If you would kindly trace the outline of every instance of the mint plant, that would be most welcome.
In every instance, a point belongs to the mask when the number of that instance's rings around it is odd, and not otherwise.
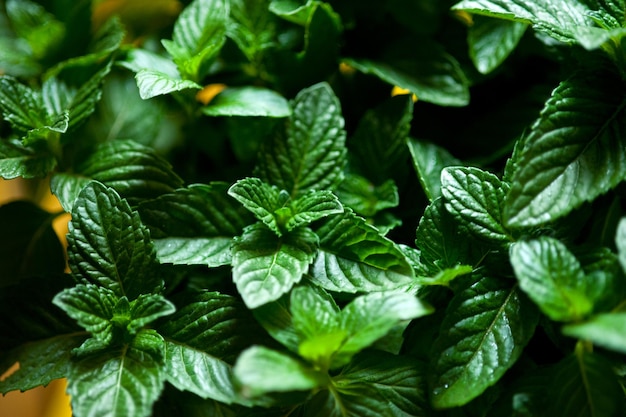
[[[0,392],[27,390],[66,377],[74,416],[372,416],[621,416],[626,408],[626,220],[623,184],[626,174],[624,93],[626,84],[624,49],[626,2],[614,0],[353,1],[215,0],[170,1],[175,17],[147,1],[141,13],[105,2],[8,0],[0,3],[0,177],[43,184],[60,200],[57,213],[41,209],[36,197],[0,206],[0,354]],[[66,239],[57,238],[51,223],[66,213],[71,214]]]

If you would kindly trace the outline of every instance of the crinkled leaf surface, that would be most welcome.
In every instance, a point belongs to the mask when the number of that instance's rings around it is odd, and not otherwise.
[[[137,85],[139,89],[140,97],[143,99],[148,99],[156,96],[168,94],[174,92],[190,89],[201,89],[200,85],[193,81],[180,78],[180,74],[172,75],[163,71],[147,69],[140,69],[136,76]]]
[[[267,226],[280,236],[282,234],[281,225],[277,220],[275,212],[286,205],[289,198],[288,194],[282,193],[276,186],[272,186],[265,182],[257,178],[245,178],[238,181],[229,188],[228,194],[239,202]]]
[[[25,147],[19,143],[11,141],[0,141],[0,177],[7,179],[11,179],[19,177],[28,178],[43,178],[54,170],[57,165],[57,160],[52,154],[46,151],[35,151]]]
[[[277,299],[292,288],[294,284],[300,281],[307,270],[317,250],[318,238],[309,228],[301,228],[279,237],[263,224],[257,223],[246,228],[242,236],[236,239],[233,246],[233,279],[248,308],[255,308]]]
[[[261,179],[288,191],[293,197],[312,189],[332,189],[341,181],[346,157],[344,122],[341,112],[340,102],[328,84],[321,83],[300,91],[293,102],[293,112],[286,125],[285,132],[280,132],[261,147],[257,169],[257,173]]]
[[[163,339],[154,331],[145,331],[138,334],[131,343],[105,353],[89,356],[74,362],[68,377],[68,393],[71,397],[73,413],[77,415],[103,415],[121,417],[146,417],[151,415],[153,403],[157,400],[164,386],[164,378],[162,368]],[[87,391],[91,395],[84,395]]]
[[[626,169],[626,158],[622,133],[625,129],[624,102],[623,95],[615,92],[623,90],[623,82],[610,71],[602,70],[593,73],[580,72],[560,84],[546,103],[539,119],[533,126],[524,146],[518,168],[514,175],[504,211],[505,220],[509,226],[521,227],[543,224],[563,216],[586,201],[590,201],[614,187],[623,180]]]
[[[367,224],[363,218],[356,216],[350,209],[341,214],[330,216],[321,223],[316,232],[320,239],[320,250],[315,260],[310,272],[314,282],[329,290],[342,292],[379,291],[397,287],[411,282],[414,276],[414,271],[405,256],[392,241],[380,235],[377,229]]]
[[[448,167],[441,172],[441,191],[444,197],[446,209],[465,227],[477,237],[494,243],[505,244],[513,239],[503,223],[502,212],[509,185],[500,181],[495,175],[477,168],[467,167]]]
[[[169,162],[149,147],[130,140],[113,140],[99,145],[76,163],[72,172],[64,172],[53,175],[51,182],[52,191],[59,199],[66,211],[71,211],[77,197],[81,190],[92,180],[96,180],[114,189],[132,204],[141,199],[152,198],[171,192],[182,185],[182,179],[173,171]]]
[[[138,208],[143,222],[147,225],[151,232],[160,262],[186,265],[197,264],[204,264],[212,267],[229,264],[231,260],[230,246],[234,237],[241,234],[244,227],[253,222],[253,218],[248,211],[227,195],[228,184],[215,182],[210,184],[194,184],[160,196],[156,199],[142,202]]]
[[[143,293],[150,293],[161,287],[162,282],[155,270],[156,256],[148,229],[143,225],[137,212],[131,210],[127,202],[121,198],[114,190],[96,182],[92,182],[81,191],[72,212],[72,220],[69,225],[68,244],[69,265],[76,277],[83,281],[103,286],[113,291],[120,297],[125,295],[131,300]]]
[[[479,277],[478,281],[469,284],[455,295],[448,305],[438,336],[431,351],[435,356],[431,386],[431,402],[435,408],[450,408],[463,405],[482,394],[486,389],[496,383],[517,360],[533,334],[538,320],[537,310],[509,280],[487,277]]]
[[[386,208],[396,207],[399,203],[399,199],[398,190],[393,180],[388,180],[379,185],[375,185],[364,177],[354,174],[347,174],[335,192],[342,203],[354,210],[357,214],[367,217],[373,216],[380,211]]]

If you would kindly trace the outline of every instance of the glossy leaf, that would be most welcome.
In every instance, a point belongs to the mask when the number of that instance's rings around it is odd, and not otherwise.
[[[27,178],[43,178],[54,170],[57,165],[57,161],[55,157],[46,151],[42,151],[36,152],[18,143],[6,141],[0,141],[0,177],[7,179],[13,179],[18,177]]]
[[[281,228],[282,224],[278,224],[275,212],[286,205],[289,198],[287,194],[281,193],[277,187],[268,184],[257,178],[246,178],[238,181],[229,188],[228,194],[239,202],[274,232],[280,236],[282,232]]]
[[[478,71],[484,74],[488,74],[501,65],[515,49],[525,32],[528,25],[524,23],[491,18],[487,18],[480,16],[473,17],[473,23],[468,32],[468,40],[470,57]]]
[[[250,87],[234,87],[228,88],[219,94],[206,106],[202,108],[202,112],[209,116],[243,116],[274,117],[278,118],[291,116],[291,108],[287,100],[281,95],[271,90],[259,87],[248,86]]]
[[[260,346],[253,346],[242,353],[235,364],[234,373],[237,380],[242,386],[241,391],[246,396],[254,397],[265,393],[276,392],[306,390],[314,389],[322,384],[321,375],[297,360],[283,353]]]
[[[341,180],[346,156],[344,122],[339,101],[328,84],[321,83],[303,90],[297,95],[293,103],[293,112],[287,123],[285,131],[278,134],[271,140],[261,146],[257,171],[261,179],[289,192],[291,196],[295,197],[311,189],[333,189]]]
[[[626,218],[622,218],[619,223],[617,229],[615,239],[615,243],[618,250],[618,258],[621,266],[624,271],[626,271]]]
[[[140,199],[153,198],[165,193],[171,192],[182,185],[182,181],[172,169],[170,163],[152,149],[146,146],[130,140],[109,141],[99,145],[77,162],[72,173],[58,173],[53,176],[51,182],[52,191],[58,198],[66,211],[71,211],[77,197],[81,190],[92,180],[96,180],[114,189],[132,204]]]
[[[392,241],[380,235],[377,229],[365,223],[363,219],[346,210],[343,214],[328,217],[316,231],[320,239],[320,250],[313,264],[310,272],[314,282],[331,291],[351,292],[368,291],[379,291],[397,287],[411,282],[414,276],[414,272],[404,255],[395,245]]]
[[[157,70],[145,69],[140,69],[136,76],[137,85],[139,89],[140,97],[145,100],[156,96],[168,94],[174,92],[190,89],[201,89],[200,85],[193,81],[180,78],[180,76],[171,74]]]
[[[538,319],[537,309],[523,297],[516,285],[511,285],[510,281],[482,276],[477,282],[468,285],[456,294],[447,306],[446,313],[432,351],[436,358],[434,364],[434,376],[431,386],[431,401],[435,408],[448,408],[464,405],[480,395],[489,387],[495,384],[518,359],[534,332]]]
[[[576,39],[575,35],[577,27],[593,26],[588,14],[589,10],[583,2],[575,1],[562,2],[554,0],[549,0],[529,3],[522,0],[464,0],[452,7],[458,10],[464,10],[468,12],[513,20],[520,22],[532,24],[534,29],[547,34],[562,42],[575,43]]]
[[[301,228],[279,237],[264,225],[257,223],[245,229],[244,234],[235,240],[233,247],[233,279],[247,306],[252,309],[277,299],[292,288],[294,284],[298,283],[308,268],[317,250],[317,237],[309,228]]]
[[[290,215],[286,221],[285,228],[290,231],[300,227],[305,226],[334,214],[339,214],[344,211],[343,207],[336,196],[331,192],[327,190],[312,190],[307,193],[294,200],[290,205]]]
[[[81,281],[93,283],[110,289],[119,297],[126,295],[132,300],[141,294],[152,292],[161,287],[162,281],[155,272],[156,258],[154,248],[150,240],[149,230],[142,224],[137,212],[132,211],[126,201],[121,199],[114,190],[96,182],[92,182],[82,190],[72,211],[72,220],[69,225],[68,248],[69,263],[73,272]]]
[[[446,209],[465,227],[477,237],[495,243],[505,244],[513,239],[503,223],[502,212],[508,187],[506,183],[501,182],[495,175],[477,168],[449,167],[443,170],[441,176],[441,191],[444,197]]]
[[[272,337],[293,352],[297,353],[299,349],[300,337],[293,324],[293,319],[289,303],[289,298],[285,296],[276,301],[268,303],[255,309],[253,312],[255,318]]]
[[[144,202],[138,207],[142,220],[150,230],[160,262],[182,265],[203,264],[213,267],[230,264],[231,260],[230,248],[234,237],[242,233],[244,227],[253,222],[253,217],[240,205],[227,195],[227,185],[223,183],[193,184],[186,188],[162,195],[155,199]]]
[[[588,286],[593,285],[584,273],[579,262],[564,244],[553,238],[544,237],[537,240],[516,243],[511,249],[511,263],[521,288],[551,319],[559,321],[572,321],[581,319],[593,310],[593,301],[589,296]]]
[[[73,414],[82,415],[99,415],[145,417],[151,415],[152,405],[158,398],[164,386],[164,379],[160,363],[162,359],[163,347],[163,339],[154,332],[146,331],[137,335],[130,344],[119,349],[97,355],[89,356],[73,364],[68,380],[68,393],[71,397]],[[91,392],[90,396],[80,395],[85,392]]]
[[[626,164],[621,132],[624,128],[624,109],[622,96],[614,93],[621,83],[612,73],[604,71],[600,74],[582,72],[563,82],[554,91],[528,136],[523,149],[519,167],[513,178],[504,213],[507,224],[515,227],[545,224],[565,215],[586,201],[591,200],[614,187],[623,180]]]
[[[456,59],[443,50],[439,44],[420,45],[420,47],[411,51],[412,55],[409,59],[396,58],[381,60],[360,59],[350,58],[342,61],[361,72],[374,75],[392,86],[398,86],[408,90],[417,96],[419,100],[445,106],[466,106],[469,101],[468,83]]]
[[[0,79],[0,110],[5,120],[9,122],[12,126],[22,132],[26,132],[35,128],[47,125],[47,113],[40,102],[42,100],[38,94],[26,86],[19,82],[16,78],[8,76],[2,76]]]

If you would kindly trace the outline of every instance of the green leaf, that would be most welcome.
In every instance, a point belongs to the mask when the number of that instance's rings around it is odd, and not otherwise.
[[[401,322],[414,319],[432,313],[433,309],[409,293],[395,292],[376,292],[357,297],[342,310],[340,317],[340,327],[346,335],[340,347],[333,358],[332,367],[344,366],[354,355],[384,336]]]
[[[619,416],[624,408],[624,396],[623,391],[612,368],[611,363],[599,355],[585,352],[578,348],[574,354],[567,357],[558,364],[547,389],[550,400],[545,412],[549,415],[574,415],[584,417]]]
[[[199,81],[206,75],[208,61],[218,53],[225,41],[226,29],[229,13],[229,3],[223,0],[195,0],[181,12],[174,26],[172,41],[164,40],[163,45],[172,56],[185,80]]]
[[[16,141],[6,141],[0,140],[0,177],[7,179],[13,179],[19,177],[30,179],[31,178],[43,178],[53,171],[57,165],[57,160],[53,155],[46,151],[34,151],[25,147],[20,143]]]
[[[622,82],[608,71],[591,73],[579,73],[562,83],[556,88],[526,140],[518,169],[515,173],[506,203],[504,214],[508,225],[517,227],[543,224],[565,215],[586,201],[590,201],[615,186],[623,180],[626,167],[623,139],[619,133],[624,127],[624,101],[622,96],[616,93],[616,89],[621,91]]]
[[[8,76],[0,76],[0,110],[5,120],[9,122],[14,128],[22,132],[26,132],[34,128],[45,126],[47,123],[47,114],[41,103],[41,97],[35,92],[28,87],[19,82],[16,78]]]
[[[255,69],[260,70],[257,66],[257,62],[261,59],[265,51],[273,46],[276,33],[273,17],[269,9],[271,6],[270,0],[255,1],[253,0],[239,0],[230,2],[230,20],[227,27],[227,36],[234,41],[249,61],[255,65]]]
[[[379,291],[398,287],[413,281],[414,271],[401,250],[390,240],[380,235],[377,229],[369,225],[361,218],[357,216],[349,209],[342,214],[328,217],[319,227],[316,232],[320,239],[320,250],[312,266],[310,273],[314,282],[328,290],[343,292]]]
[[[62,309],[82,327],[86,330],[103,345],[109,344],[113,339],[113,324],[111,320],[114,315],[114,310],[119,299],[113,291],[103,287],[99,287],[92,284],[80,284],[72,288],[69,288],[56,295],[53,300],[54,304]]]
[[[590,297],[590,287],[594,284],[584,273],[579,262],[563,243],[553,238],[543,237],[536,240],[516,243],[511,249],[511,263],[521,287],[534,302],[539,306],[541,310],[553,320],[560,321],[578,321],[593,310],[593,301]]]
[[[413,115],[413,101],[409,95],[401,95],[390,98],[369,111],[361,118],[354,134],[350,139],[350,143],[355,144],[352,154],[360,169],[361,173],[376,184],[380,184],[392,176],[397,170],[398,166],[402,166],[406,155],[406,149],[411,122]]]
[[[254,317],[273,338],[296,354],[299,350],[300,337],[293,324],[292,314],[290,310],[289,297],[285,296],[276,301],[265,304],[257,308],[253,311]]]
[[[314,389],[322,384],[322,375],[288,355],[262,346],[253,346],[242,353],[235,364],[234,374],[241,387],[242,394],[247,397],[255,397],[265,393],[278,392],[284,392]]]
[[[294,200],[289,207],[290,211],[290,215],[285,225],[286,231],[291,231],[297,228],[308,225],[313,222],[334,214],[338,214],[343,213],[344,209],[338,199],[331,191],[325,190],[312,190],[307,193]]]
[[[173,385],[178,390],[191,392],[203,398],[208,398],[228,404],[241,401],[238,397],[232,382],[232,368],[227,363],[199,349],[194,348],[182,343],[165,339],[165,374],[167,381]]]
[[[410,51],[411,57],[386,57],[380,60],[344,58],[343,62],[366,74],[371,74],[392,85],[406,89],[417,96],[419,100],[444,106],[466,106],[469,102],[469,90],[468,83],[461,69],[459,64],[453,56],[444,51],[441,45],[420,40],[420,45],[413,45],[414,49]]]
[[[127,326],[129,333],[133,335],[150,323],[161,317],[168,316],[175,312],[176,308],[172,303],[159,294],[142,294],[136,299],[131,301],[129,314],[131,319]]]
[[[418,362],[411,358],[393,355],[383,351],[366,351],[355,356],[339,375],[333,378],[333,383],[339,392],[339,401],[344,404],[359,403],[366,409],[371,409],[370,413],[358,415],[371,416],[418,416],[425,415],[430,408],[427,399],[427,389],[423,366]],[[347,409],[355,405],[346,405]],[[380,414],[375,413],[379,410]]]
[[[0,71],[4,74],[16,77],[23,77],[25,78],[37,76],[41,71],[41,66],[32,55],[32,51],[27,41],[21,38],[0,37]]]
[[[289,192],[293,198],[311,189],[333,189],[342,179],[346,155],[344,122],[339,101],[328,84],[321,83],[300,91],[293,102],[293,113],[288,122],[284,133],[279,133],[271,140],[261,146],[257,170],[258,176],[263,180]]]
[[[618,259],[623,271],[626,271],[626,218],[622,218],[618,224],[615,238],[615,242],[618,252]]]
[[[473,63],[480,73],[484,74],[488,74],[502,64],[510,54],[514,51],[526,30],[527,24],[523,23],[479,16],[473,17],[473,23],[468,32],[469,53]]]
[[[336,193],[342,203],[352,209],[358,214],[362,216],[369,217],[373,216],[380,211],[387,208],[396,207],[399,203],[399,199],[398,190],[393,180],[388,180],[377,186],[372,183],[365,178],[355,174],[347,174],[336,191]]]
[[[174,76],[159,70],[145,69],[140,69],[135,76],[139,90],[140,97],[145,100],[160,95],[168,94],[174,92],[189,89],[202,89],[201,85],[197,84],[196,82],[180,78],[179,75]]]
[[[456,10],[464,10],[468,12],[512,20],[519,22],[531,24],[535,30],[545,33],[561,42],[570,43],[577,43],[575,34],[577,27],[594,26],[588,15],[590,9],[578,0],[564,2],[553,0],[529,3],[522,0],[464,0],[452,7]]]
[[[461,165],[461,161],[454,157],[445,149],[434,144],[413,139],[408,140],[408,146],[411,153],[413,165],[418,176],[421,185],[427,197],[431,202],[441,195],[441,171],[448,166]]]
[[[265,88],[252,86],[245,87],[229,87],[216,96],[208,105],[203,107],[202,111],[205,115],[214,116],[249,116],[272,117],[280,118],[291,116],[291,108],[287,100],[281,95],[274,91]]]
[[[432,351],[435,356],[434,369],[434,378],[431,384],[431,401],[435,408],[449,408],[464,405],[481,394],[490,386],[496,383],[517,360],[533,334],[538,320],[537,311],[510,281],[487,277],[483,277],[456,293],[449,303],[440,329],[440,333],[434,343]]]
[[[231,260],[230,248],[234,237],[241,234],[245,226],[253,222],[253,217],[242,207],[227,195],[228,184],[215,182],[207,185],[197,184],[162,195],[155,199],[141,203],[138,209],[145,225],[149,226],[160,262],[186,265],[193,264],[203,264],[213,267],[230,264]]]
[[[468,229],[477,238],[500,244],[509,243],[513,238],[503,224],[502,212],[508,187],[506,183],[501,182],[495,175],[477,168],[467,167],[448,167],[441,172],[441,191],[445,200],[445,207],[459,223]]]
[[[28,0],[8,0],[6,3],[6,9],[7,15],[17,36],[27,41],[34,57],[40,59],[56,50],[63,39],[65,32],[64,24],[55,19],[55,16],[47,12],[43,6]]]
[[[228,194],[237,200],[247,209],[251,212],[268,227],[278,235],[282,236],[281,224],[277,222],[275,212],[286,205],[290,196],[280,192],[278,188],[270,185],[257,178],[245,178],[238,181],[229,188]]]
[[[22,345],[8,352],[3,353],[0,363],[0,372],[5,373],[14,363],[19,363],[19,369],[0,382],[0,392],[4,394],[16,390],[25,391],[40,386],[46,386],[53,380],[66,377],[70,372],[72,364],[71,355],[72,349],[78,346],[85,339],[85,335],[75,334],[62,334]]]
[[[317,2],[313,1],[299,2],[296,0],[272,0],[269,6],[269,11],[278,16],[286,20],[299,25],[305,26],[315,8]]]
[[[16,201],[0,206],[0,229],[3,233],[0,237],[0,263],[3,277],[0,281],[0,286],[16,281],[23,277],[50,274],[59,274],[64,272],[65,266],[65,259],[64,250],[51,224],[57,216],[44,210],[29,202],[23,201]]]
[[[563,334],[583,340],[591,342],[601,347],[613,350],[622,353],[626,353],[626,313],[622,312],[617,312],[613,313],[607,313],[595,315],[588,320],[581,323],[569,324],[563,327]]]
[[[66,211],[71,211],[77,197],[81,190],[93,179],[113,188],[133,205],[140,200],[148,198],[154,198],[162,194],[171,192],[182,185],[182,181],[173,170],[169,162],[159,155],[151,148],[129,140],[116,140],[100,144],[77,161],[71,173],[58,173],[53,176],[51,182],[51,190],[58,198]]]
[[[73,413],[77,415],[96,415],[146,417],[151,415],[153,403],[157,400],[163,390],[164,382],[162,367],[163,340],[155,331],[143,331],[137,335],[130,344],[109,352],[89,356],[73,363],[71,371],[68,376],[68,393],[71,399]],[[84,395],[87,391],[91,395]]]
[[[300,281],[307,270],[316,253],[318,240],[317,236],[309,228],[301,228],[279,237],[264,225],[257,223],[246,228],[242,236],[236,239],[233,246],[233,279],[248,308],[252,309],[277,299],[292,288],[292,286]]]
[[[127,202],[121,199],[114,190],[96,182],[92,182],[81,191],[72,212],[72,220],[69,225],[68,244],[68,253],[70,267],[77,278],[85,282],[90,282],[112,290],[119,297],[126,296],[132,300],[142,294],[155,291],[162,286],[162,281],[155,271],[156,259],[155,253],[148,230],[141,222],[138,213],[131,210]]]

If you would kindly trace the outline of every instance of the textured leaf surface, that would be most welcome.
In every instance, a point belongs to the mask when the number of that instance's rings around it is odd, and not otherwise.
[[[586,201],[590,201],[615,186],[623,180],[626,169],[626,158],[622,133],[625,128],[624,103],[623,94],[616,94],[616,89],[621,91],[622,82],[611,73],[602,71],[601,73],[580,73],[560,84],[547,102],[538,121],[534,124],[523,149],[519,167],[514,176],[504,212],[506,222],[511,226],[531,226],[546,223],[563,216]]]
[[[562,42],[576,43],[575,30],[581,26],[594,26],[588,15],[589,9],[583,2],[575,1],[564,2],[556,0],[546,0],[534,2],[528,2],[521,0],[463,0],[452,8],[459,10],[464,10],[469,12],[513,20],[532,24],[534,29],[545,33]]]
[[[388,180],[376,186],[364,177],[354,174],[348,174],[337,189],[336,192],[341,202],[352,209],[358,214],[366,217],[373,216],[378,212],[387,208],[396,207],[399,203],[399,199],[398,190],[393,180]]]
[[[51,184],[52,191],[59,199],[65,209],[71,211],[78,194],[90,179],[94,179],[114,189],[132,204],[140,199],[153,198],[165,193],[171,192],[182,185],[182,181],[172,169],[171,165],[151,148],[130,140],[119,140],[106,142],[98,146],[76,164],[72,173],[58,173],[53,176]]]
[[[594,285],[584,273],[579,262],[569,250],[558,240],[547,237],[543,237],[537,240],[516,243],[511,249],[511,263],[521,287],[528,295],[541,309],[547,315],[553,320],[562,321],[578,320],[593,310],[593,304],[588,287]]]
[[[520,22],[513,22],[499,19],[476,16],[473,19],[473,23],[468,32],[468,40],[470,56],[476,68],[483,74],[488,74],[498,67],[513,51],[516,47],[524,34],[528,25]]]
[[[67,377],[72,366],[71,353],[72,349],[78,346],[86,338],[85,334],[75,333],[77,334],[66,334],[25,344],[13,350],[3,354],[0,363],[0,372],[4,372],[17,362],[19,362],[19,370],[0,382],[0,392],[4,394],[16,390],[25,391],[43,385],[49,384],[52,380]]]
[[[262,394],[272,392],[307,390],[315,388],[321,384],[321,376],[297,360],[283,353],[260,346],[253,346],[242,353],[234,367],[234,375],[242,386],[241,390],[244,395],[253,397]]]
[[[410,125],[413,115],[413,102],[409,95],[400,95],[391,98],[380,105],[370,110],[361,118],[354,134],[350,139],[350,143],[354,143],[352,154],[358,163],[362,173],[368,178],[379,184],[393,176],[399,166],[402,166],[406,155],[406,149]]]
[[[282,231],[275,215],[275,211],[284,206],[289,198],[288,194],[281,194],[278,188],[270,185],[257,178],[246,178],[238,181],[229,188],[228,194],[239,202],[267,226],[280,236]]]
[[[153,403],[157,400],[163,388],[164,380],[159,357],[155,355],[155,350],[162,350],[163,340],[155,333],[140,333],[131,344],[110,352],[85,358],[73,364],[68,380],[68,393],[71,397],[73,414],[88,416],[145,417],[151,415]],[[83,395],[87,391],[92,395]]]
[[[568,336],[584,340],[590,341],[596,345],[623,353],[626,353],[626,313],[622,312],[599,314],[584,322],[575,324],[570,324],[563,327],[563,333]]]
[[[256,308],[268,302],[276,300],[283,294],[289,291],[293,285],[300,281],[312,261],[317,249],[317,237],[310,229],[302,228],[280,237],[262,224],[257,223],[247,228],[242,236],[235,240],[233,248],[233,279],[248,308]]]
[[[464,226],[472,232],[475,236],[492,242],[505,244],[513,239],[503,224],[502,212],[508,187],[506,183],[501,182],[495,175],[477,168],[465,167],[448,167],[443,170],[441,176],[441,191],[444,197],[446,209]]]
[[[23,132],[39,127],[47,125],[47,114],[40,102],[41,98],[38,94],[26,86],[19,82],[16,78],[8,76],[2,76],[0,79],[0,110],[6,120],[15,128]]]
[[[57,164],[56,158],[48,152],[36,152],[17,143],[6,141],[0,141],[0,177],[7,179],[13,179],[18,177],[29,178],[43,178],[53,171]]]
[[[518,288],[506,280],[484,277],[456,294],[448,305],[440,330],[440,334],[435,341],[432,351],[436,358],[434,365],[434,378],[431,384],[431,402],[437,408],[449,408],[466,404],[497,382],[516,361],[533,334],[538,320],[537,310],[520,293]]]
[[[229,264],[231,260],[230,246],[234,237],[242,233],[244,227],[254,221],[252,215],[239,204],[227,195],[228,184],[215,182],[207,185],[201,184],[193,184],[186,188],[162,195],[153,200],[142,202],[138,208],[143,222],[150,229],[160,262],[186,265],[193,264],[204,264],[212,267]]]
[[[259,87],[247,86],[249,87],[234,87],[228,88],[215,97],[208,105],[202,108],[203,113],[210,116],[241,116],[274,117],[278,118],[291,116],[291,108],[287,100],[281,95],[271,90]]]
[[[293,230],[299,227],[308,225],[313,222],[324,218],[330,215],[342,213],[344,211],[343,207],[336,196],[331,191],[325,190],[312,190],[307,193],[294,200],[290,206],[291,215],[284,227],[289,231]]]
[[[139,89],[140,97],[145,100],[157,96],[188,89],[201,89],[201,86],[195,82],[189,80],[185,80],[176,76],[158,70],[142,69],[136,74],[137,85]]]
[[[80,194],[72,212],[72,220],[69,225],[68,246],[69,263],[72,270],[80,279],[100,285],[113,291],[120,297],[126,295],[132,300],[143,293],[152,292],[163,284],[154,271],[156,260],[154,248],[148,230],[141,222],[138,213],[131,210],[127,202],[121,199],[114,190],[96,182],[91,182]]]
[[[417,174],[425,194],[431,202],[441,195],[441,171],[446,167],[456,165],[461,165],[461,161],[451,155],[446,149],[431,143],[410,139],[408,145],[412,157],[413,165]]]
[[[346,211],[342,214],[331,216],[315,231],[320,238],[320,250],[311,269],[311,274],[314,282],[329,290],[344,292],[373,291],[394,288],[412,281],[415,273],[402,252],[395,245],[392,241],[380,235],[378,230],[350,211]]]
[[[312,189],[331,189],[341,181],[346,157],[344,122],[339,101],[328,84],[321,83],[303,90],[297,95],[292,105],[293,112],[287,123],[285,133],[281,132],[261,147],[257,171],[262,180],[288,191],[293,197]]]

